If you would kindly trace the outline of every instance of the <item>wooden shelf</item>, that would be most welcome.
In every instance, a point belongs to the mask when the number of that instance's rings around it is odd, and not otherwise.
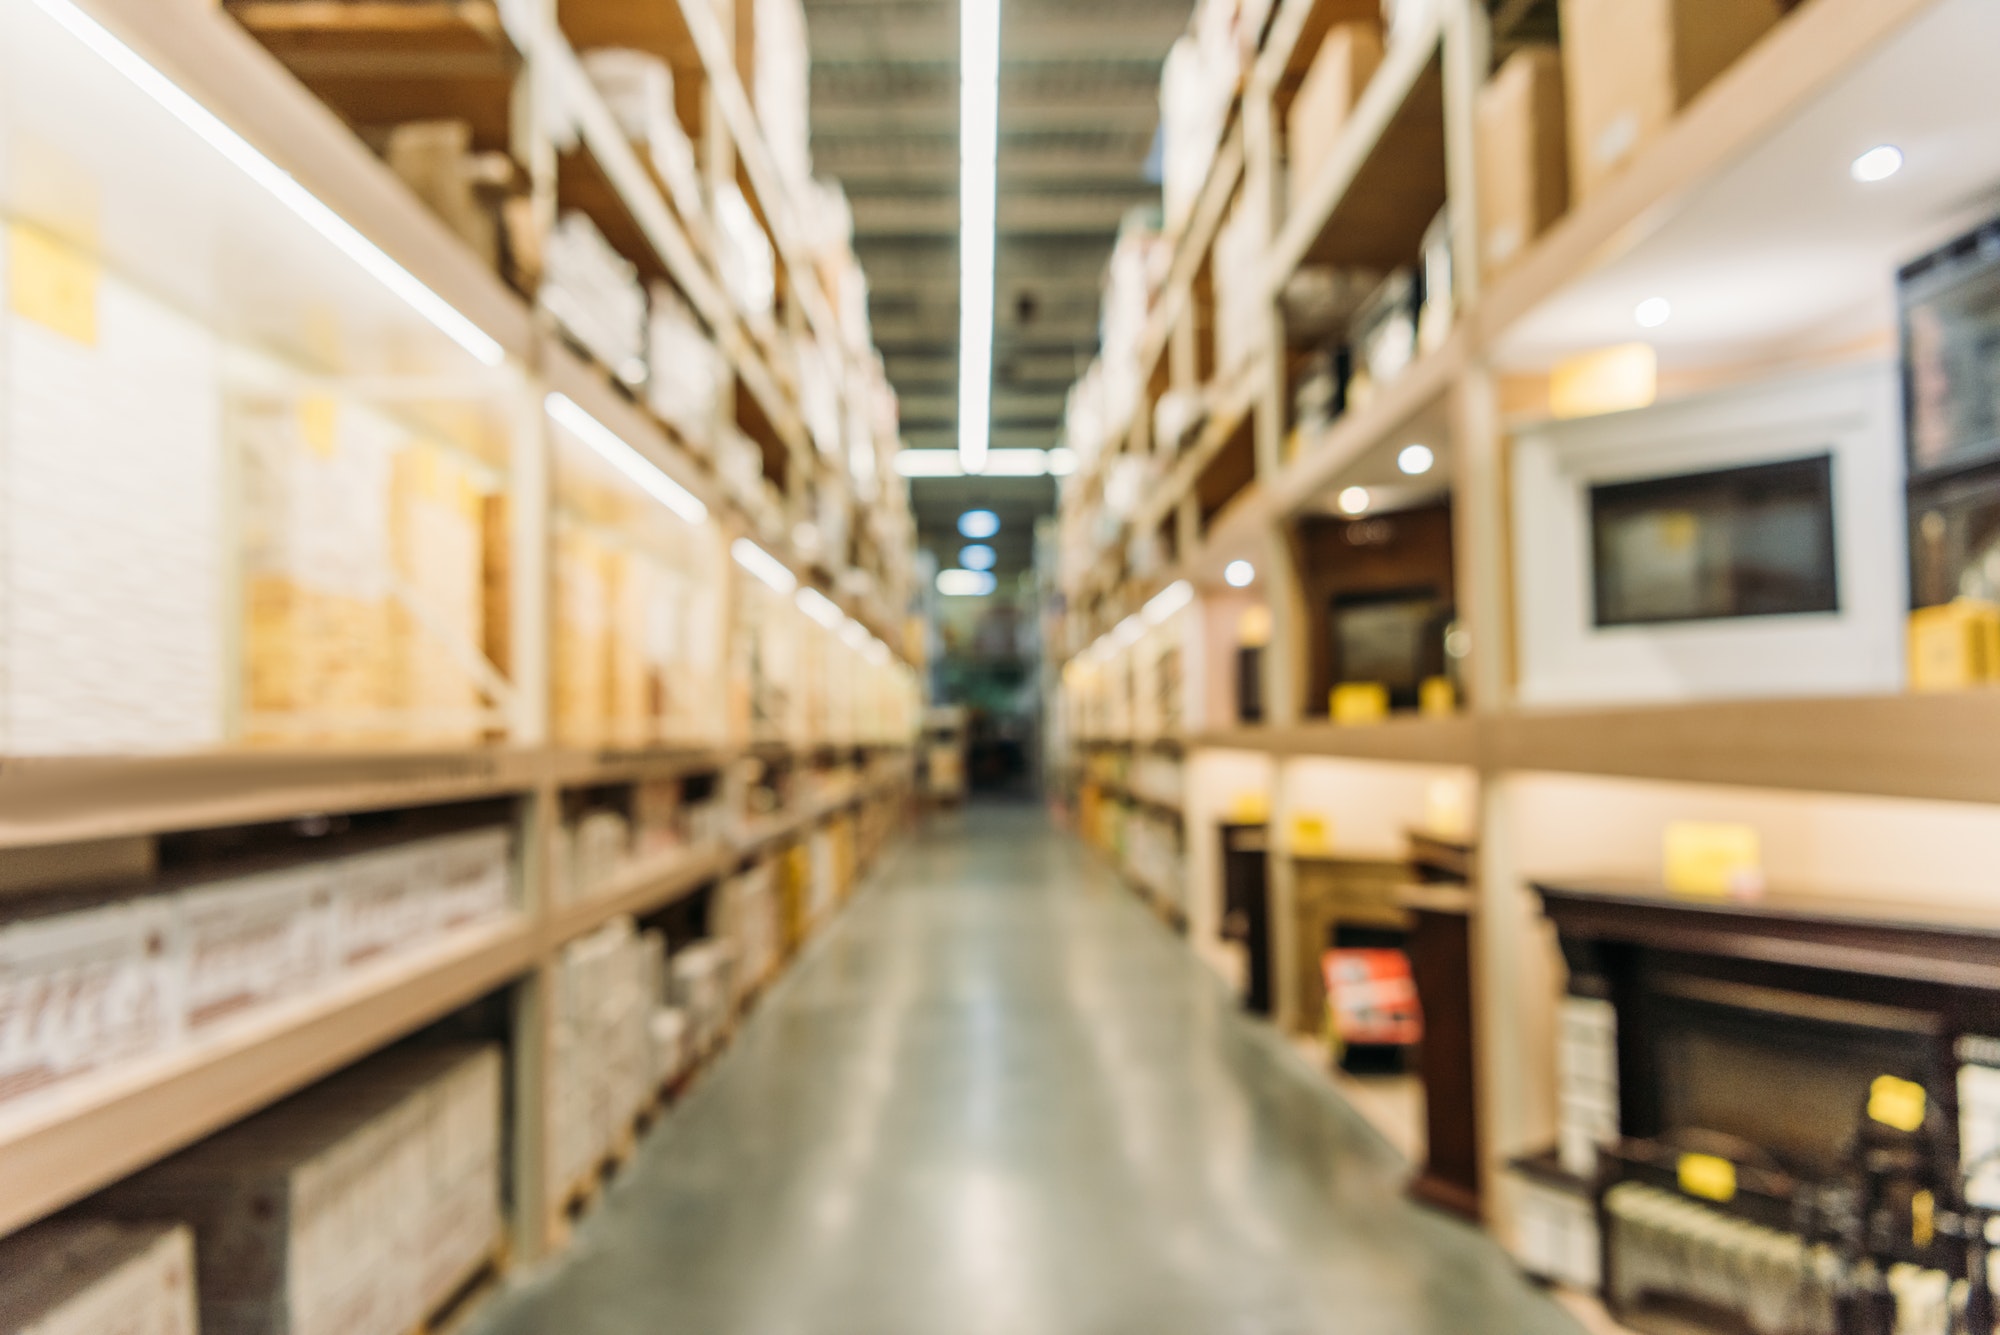
[[[1299,511],[1338,483],[1341,474],[1375,446],[1447,395],[1465,369],[1465,335],[1460,331],[1435,350],[1422,356],[1400,376],[1379,390],[1365,407],[1348,412],[1314,439],[1301,441],[1297,454],[1286,463],[1271,490],[1270,506],[1274,514],[1289,515]]]
[[[21,1227],[245,1117],[522,975],[534,957],[534,935],[527,921],[518,918],[466,933],[452,943],[374,968],[329,992],[270,1009],[218,1038],[98,1077],[87,1077],[10,1115],[0,1115],[0,1235]]]
[[[649,859],[624,871],[607,891],[555,910],[543,935],[544,948],[553,949],[582,936],[620,916],[649,914],[681,899],[727,873],[735,861],[725,842],[717,843]]]
[[[458,119],[472,126],[474,146],[481,151],[505,151],[510,147],[512,91],[523,64],[502,26],[497,6],[484,0],[226,0],[226,11],[322,99],[359,130],[421,120]]]
[[[1249,727],[1200,734],[1192,744],[1200,748],[1247,750],[1288,757],[1323,756],[1420,764],[1479,765],[1482,752],[1481,721],[1469,716],[1444,719],[1396,715],[1377,724],[1345,726],[1321,722],[1302,724],[1291,728]]]
[[[0,849],[272,821],[318,812],[348,812],[450,803],[532,789],[540,767],[534,752],[498,749],[427,753],[234,753],[190,756],[37,758],[0,758]]]
[[[1989,743],[2000,731],[2000,691],[1950,694],[1741,701],[1655,707],[1525,712],[1483,720],[1488,763],[1495,768],[1598,774],[1635,778],[1954,801],[2000,802],[2000,760]]]
[[[1286,729],[1255,727],[1204,733],[1192,742],[1199,748],[1248,750],[1278,756],[1323,755],[1410,763],[1470,765],[1489,775],[1530,771],[1942,801],[2000,803],[2000,761],[1988,742],[2000,732],[2000,690],[1928,695],[1768,699],[1656,706],[1526,711],[1445,719],[1394,718],[1372,726],[1308,724]]]
[[[1295,185],[1288,214],[1271,248],[1265,279],[1266,290],[1275,297],[1298,268],[1309,262],[1388,269],[1415,261],[1423,233],[1446,200],[1442,59],[1440,49],[1443,5],[1435,5],[1421,27],[1393,43],[1355,107],[1334,151],[1313,180]]]
[[[1649,146],[1594,196],[1576,205],[1483,295],[1476,312],[1480,343],[1497,345],[1516,324],[1584,274],[1639,243],[1696,190],[1794,119],[1812,98],[1864,60],[1909,21],[1935,6],[1938,0],[1813,0],[1791,14],[1722,74]]]

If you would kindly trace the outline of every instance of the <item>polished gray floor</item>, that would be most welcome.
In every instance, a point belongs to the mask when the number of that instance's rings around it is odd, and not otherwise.
[[[885,870],[755,1013],[736,1045],[662,1125],[561,1262],[507,1295],[485,1326],[490,1335],[1250,1335],[1534,1335],[1577,1328],[1522,1281],[1483,1235],[1405,1202],[1395,1154],[1270,1034],[1239,1018],[1184,946],[1030,807],[938,818],[891,856]]]

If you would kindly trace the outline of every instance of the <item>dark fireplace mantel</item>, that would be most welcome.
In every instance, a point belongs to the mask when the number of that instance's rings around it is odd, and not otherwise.
[[[1914,906],[1779,893],[1752,900],[1712,900],[1672,896],[1657,888],[1634,884],[1538,882],[1535,887],[1568,952],[1572,943],[1601,942],[1877,978],[2000,992],[2000,915],[1943,912]]]

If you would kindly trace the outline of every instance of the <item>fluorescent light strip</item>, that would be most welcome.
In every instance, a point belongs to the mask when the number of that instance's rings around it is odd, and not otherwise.
[[[866,653],[868,645],[875,642],[873,634],[863,625],[850,617],[841,628],[842,638],[852,649]]]
[[[667,475],[652,461],[564,394],[553,391],[545,397],[545,410],[550,418],[609,462],[648,493],[689,523],[702,523],[708,516],[707,507],[701,500]]]
[[[847,619],[839,607],[816,589],[809,587],[800,587],[795,596],[796,603],[803,612],[826,629],[839,630]]]
[[[69,0],[32,0],[39,9],[220,154],[452,340],[487,366],[500,366],[506,355],[499,343],[423,283],[171,79]]]
[[[1157,625],[1165,621],[1193,600],[1193,589],[1186,580],[1180,580],[1168,586],[1145,604],[1142,610],[1147,622]]]
[[[1001,0],[961,0],[960,223],[960,315],[958,412],[959,456],[965,474],[979,474],[987,469],[990,426],[997,179],[997,118]]]
[[[1036,477],[1048,474],[1062,475],[1074,470],[1074,460],[1066,450],[1016,449],[988,449],[981,474],[991,477]],[[960,453],[941,449],[905,449],[896,454],[896,467],[900,476],[911,478],[957,477],[966,475],[968,470]]]
[[[788,566],[747,538],[738,537],[732,544],[731,553],[737,563],[761,581],[779,593],[791,593],[797,586],[797,579]]]

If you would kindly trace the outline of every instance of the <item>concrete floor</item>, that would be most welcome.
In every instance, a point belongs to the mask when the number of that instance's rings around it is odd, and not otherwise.
[[[1572,1320],[1524,1282],[1483,1234],[1405,1202],[1396,1154],[1274,1035],[1242,1019],[1183,945],[1033,808],[1015,806],[938,818],[891,856],[886,869],[758,1009],[733,1048],[655,1133],[562,1261],[503,1296],[483,1324],[485,1335],[1236,1335],[1576,1335]]]

